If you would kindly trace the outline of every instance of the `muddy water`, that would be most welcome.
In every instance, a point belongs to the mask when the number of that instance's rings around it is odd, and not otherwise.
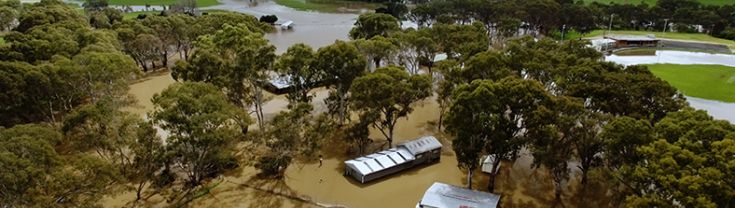
[[[230,0],[222,0],[220,5],[203,8],[201,9],[215,9],[232,11],[244,13],[259,17],[263,15],[274,14],[280,19],[277,23],[282,23],[288,21],[293,21],[294,27],[288,30],[281,30],[279,27],[275,33],[266,34],[266,36],[277,49],[277,53],[282,53],[290,46],[297,43],[304,43],[313,47],[317,48],[331,44],[336,40],[347,40],[349,31],[353,26],[358,14],[342,13],[323,13],[293,10],[294,9],[279,5],[273,2],[269,1],[250,3],[250,1]]]
[[[342,205],[350,207],[413,207],[430,185],[434,182],[441,182],[466,187],[466,174],[458,169],[455,155],[447,138],[435,133],[431,123],[438,119],[438,104],[431,98],[416,105],[415,111],[406,118],[399,121],[395,131],[395,143],[426,135],[436,135],[444,145],[442,158],[439,163],[418,167],[366,184],[360,184],[342,175],[343,169],[343,161],[353,157],[345,154],[346,147],[338,141],[332,142],[322,152],[325,156],[323,165],[319,167],[316,157],[294,163],[287,169],[285,179],[281,181],[255,179],[256,170],[250,167],[245,167],[229,172],[219,180],[223,181],[207,195],[192,202],[193,207],[313,207],[317,205],[303,200],[314,201],[328,205]],[[293,20],[295,25],[293,30],[282,30],[265,36],[277,47],[278,54],[285,51],[290,45],[303,42],[316,48],[330,44],[336,40],[344,40],[355,21],[356,14],[329,14],[297,11],[269,2],[261,2],[256,5],[249,5],[244,1],[224,0],[222,5],[211,7],[206,9],[221,9],[241,12],[259,16],[266,14],[276,14],[280,20]],[[553,187],[547,173],[542,169],[531,169],[532,158],[526,153],[515,164],[505,163],[498,178],[496,193],[502,193],[505,207],[545,207],[553,197]],[[131,85],[130,93],[139,100],[139,107],[125,109],[142,116],[153,108],[150,98],[175,81],[167,74],[151,77],[142,82]],[[264,105],[264,113],[267,119],[285,109],[288,103],[283,95],[267,95],[272,99]],[[105,207],[121,207],[134,198],[134,193],[125,192],[104,199]],[[312,103],[318,113],[326,110],[323,100],[327,95],[327,90],[321,88],[313,91],[317,96]],[[484,189],[489,181],[487,175],[477,172],[473,178],[473,188]],[[166,205],[165,199],[154,195],[144,206],[149,207],[162,207]],[[370,136],[378,143],[384,142],[382,134],[376,130],[372,130]],[[298,199],[284,196],[298,196]]]
[[[143,116],[149,111],[153,110],[153,105],[151,100],[154,94],[159,93],[164,89],[176,81],[171,77],[170,73],[164,73],[164,74],[153,76],[148,77],[134,84],[130,85],[129,94],[133,95],[137,101],[136,105],[132,107],[128,107],[123,110],[129,112]]]
[[[350,178],[343,176],[343,161],[352,157],[345,154],[345,147],[336,142],[331,142],[322,152],[325,156],[323,166],[319,167],[315,157],[295,163],[287,169],[285,181],[273,181],[255,179],[256,170],[248,166],[226,174],[222,182],[207,195],[192,202],[195,207],[313,207],[317,205],[257,189],[273,190],[278,193],[295,196],[329,205],[341,205],[349,207],[412,207],[434,181],[462,186],[466,186],[466,173],[458,169],[456,160],[449,141],[440,134],[435,134],[432,123],[439,117],[438,106],[432,97],[417,104],[414,112],[405,119],[399,120],[395,133],[396,143],[426,135],[437,135],[445,146],[441,162],[411,169],[368,184],[360,184]],[[514,164],[504,164],[499,177],[496,193],[502,193],[506,207],[542,207],[549,204],[553,197],[553,187],[547,173],[542,169],[531,169],[531,158],[527,152]],[[152,77],[145,81],[131,86],[131,91],[141,102],[141,108],[127,109],[133,112],[143,114],[153,108],[149,102],[151,96],[173,82],[168,74]],[[269,95],[272,99],[266,103],[264,111],[266,117],[271,117],[286,108],[287,102],[284,96]],[[120,207],[133,199],[134,194],[127,192],[105,199],[105,206],[110,207]],[[318,111],[325,111],[323,100],[327,95],[327,89],[320,88],[313,91],[317,95],[313,103]],[[488,176],[478,171],[473,178],[473,188],[482,190],[487,186]],[[153,197],[145,205],[153,207],[160,207],[166,204],[164,199]],[[379,131],[373,129],[370,135],[378,144],[385,141]]]

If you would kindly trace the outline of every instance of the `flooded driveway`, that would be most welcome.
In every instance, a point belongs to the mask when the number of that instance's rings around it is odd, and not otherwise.
[[[300,11],[287,7],[279,5],[271,1],[257,2],[252,3],[248,0],[221,0],[221,5],[202,8],[200,9],[213,9],[239,12],[252,15],[256,17],[273,14],[277,16],[279,20],[278,23],[289,21],[293,21],[293,29],[285,30],[276,27],[276,32],[266,34],[266,38],[277,48],[277,53],[282,53],[290,46],[299,43],[304,43],[315,48],[323,47],[332,43],[336,40],[347,40],[349,30],[353,27],[358,15],[349,13],[325,13],[305,11]]]
[[[703,64],[722,65],[735,67],[735,55],[723,54],[717,54],[697,52],[673,51],[656,51],[654,55],[614,55],[606,56],[605,60],[624,65],[651,64],[693,64]],[[686,97],[691,106],[698,109],[707,111],[710,115],[717,119],[729,120],[731,123],[735,123],[735,103],[729,103],[692,97]],[[735,93],[734,89],[732,93]]]

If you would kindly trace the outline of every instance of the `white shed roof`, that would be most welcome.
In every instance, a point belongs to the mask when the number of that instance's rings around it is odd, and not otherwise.
[[[443,146],[442,145],[435,137],[431,136],[425,136],[415,140],[409,141],[402,144],[398,145],[399,146],[405,147],[411,154],[415,155],[430,151],[437,148],[441,148]]]
[[[411,161],[415,159],[411,153],[404,148],[397,147],[375,153],[369,155],[346,161],[345,162],[346,165],[359,172],[363,175],[365,175],[398,165]]]
[[[420,206],[435,207],[458,208],[493,208],[497,207],[500,199],[500,196],[491,193],[476,191],[459,187],[441,183],[435,182],[425,193],[419,204]]]

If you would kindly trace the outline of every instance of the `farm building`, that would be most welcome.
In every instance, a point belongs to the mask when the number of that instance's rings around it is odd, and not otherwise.
[[[655,36],[648,35],[650,36],[613,36],[607,37],[610,39],[615,41],[614,46],[616,48],[642,47],[657,47],[660,40],[654,37]]]
[[[481,192],[441,183],[435,182],[425,193],[424,195],[417,205],[416,208],[490,208],[494,208],[498,206],[500,200],[500,196],[491,193]]]
[[[393,148],[357,158],[351,160],[345,161],[345,175],[351,176],[360,182],[364,183],[422,164],[438,161],[441,155],[441,149],[442,145],[434,136],[427,136],[400,144]]]

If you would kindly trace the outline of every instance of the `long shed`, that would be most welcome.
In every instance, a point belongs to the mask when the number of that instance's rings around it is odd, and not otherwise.
[[[442,145],[434,136],[426,136],[397,145],[396,147],[346,161],[345,162],[345,175],[349,175],[361,183],[365,183],[415,166],[421,164],[438,161],[440,158]]]

